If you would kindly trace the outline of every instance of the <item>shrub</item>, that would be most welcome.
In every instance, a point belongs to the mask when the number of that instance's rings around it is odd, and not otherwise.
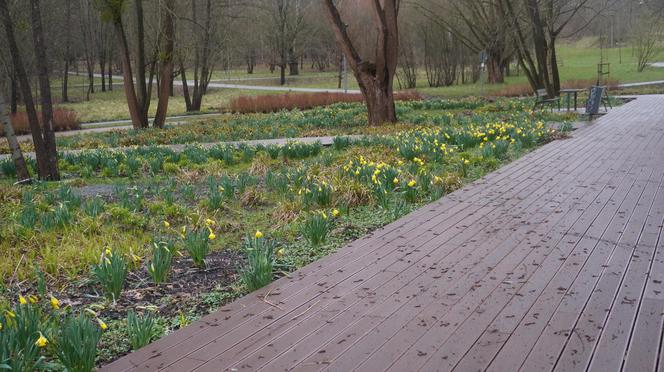
[[[62,131],[77,130],[81,129],[79,119],[75,111],[59,108],[55,108],[53,111],[53,125],[54,131]],[[24,112],[17,112],[16,114],[12,114],[11,121],[16,135],[30,134],[31,132],[29,125],[27,114]],[[42,121],[42,116],[40,112],[38,112],[38,117],[41,124]],[[0,136],[4,136],[4,130],[0,126]]]
[[[97,345],[101,336],[101,331],[98,326],[91,321],[88,317],[81,313],[78,317],[68,317],[58,335],[56,353],[59,361],[65,367],[67,371],[76,372],[90,372],[95,370],[95,360],[97,352]]]
[[[259,231],[254,237],[246,237],[245,242],[245,249],[247,256],[247,262],[241,270],[240,275],[243,282],[247,287],[251,291],[261,288],[270,283],[273,277],[273,270],[275,246],[273,242],[264,238]]]
[[[124,282],[128,272],[128,267],[123,257],[119,254],[108,249],[102,254],[99,264],[93,266],[92,275],[102,287],[105,296],[110,300],[114,301],[118,299],[124,286]]]
[[[154,317],[149,313],[141,316],[137,315],[133,310],[130,310],[127,315],[128,334],[132,350],[137,350],[149,344],[155,336],[156,331],[157,331]]]
[[[160,242],[153,242],[152,258],[148,268],[148,272],[154,283],[159,284],[165,282],[168,278],[171,269],[173,256],[175,251],[175,247],[173,241],[164,241]]]
[[[308,109],[320,106],[326,106],[342,102],[346,103],[359,102],[363,102],[363,98],[361,94],[350,93],[348,94],[340,93],[320,92],[322,93],[286,94],[247,96],[241,96],[236,98],[231,101],[229,107],[230,111],[240,113],[276,112],[284,110],[303,109]],[[395,100],[406,101],[421,100],[422,96],[418,93],[414,91],[406,91],[402,92],[395,92]]]

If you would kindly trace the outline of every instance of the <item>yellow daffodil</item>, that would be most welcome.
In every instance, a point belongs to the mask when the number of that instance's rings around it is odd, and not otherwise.
[[[411,187],[412,187],[416,186],[417,182],[414,180],[412,180],[408,182],[408,186]]]
[[[39,333],[39,338],[35,341],[35,345],[41,348],[45,347],[48,343],[48,341],[43,335],[40,331]]]
[[[56,310],[60,309],[60,301],[56,298],[53,296],[51,296],[50,300],[50,304],[53,309]]]
[[[19,295],[19,303],[23,305],[27,304],[27,302],[26,298],[21,295]]]
[[[214,232],[210,232],[208,237],[210,241],[211,240],[215,240],[216,238],[216,234],[215,236]]]
[[[336,209],[335,208],[332,212],[332,216],[335,218],[339,216],[340,212]]]
[[[97,319],[97,321],[101,330],[103,331],[107,330],[108,326],[107,325],[103,320],[99,319]]]
[[[470,164],[470,162],[467,158],[466,160],[465,158],[464,163],[466,165]]]
[[[256,239],[260,239],[263,238],[264,235],[263,234],[261,231],[257,230],[255,233],[255,237]]]
[[[5,313],[8,319],[9,318],[15,318],[16,316],[16,315],[13,311],[9,310],[8,309]]]
[[[205,222],[208,226],[214,225],[217,223],[213,220],[208,218]]]
[[[163,221],[163,223],[166,228],[170,228],[170,223],[167,221]]]
[[[284,248],[279,248],[281,249],[277,250],[276,255],[279,257],[283,257],[283,256],[285,252]]]
[[[38,300],[37,296],[31,295],[28,298],[28,299],[31,304],[35,304],[39,301]]]

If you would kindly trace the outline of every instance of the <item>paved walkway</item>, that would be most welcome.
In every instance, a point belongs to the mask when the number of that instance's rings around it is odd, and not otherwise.
[[[105,367],[103,371],[220,371],[233,370],[426,371],[445,370],[538,371],[549,370],[572,371],[652,371],[661,366],[664,299],[664,110],[664,96],[645,96],[616,109],[593,124],[575,132],[573,138],[550,143],[474,183],[412,213],[310,265],[222,308],[197,322]]]
[[[335,136],[322,136],[318,137],[308,137],[286,138],[247,140],[218,142],[200,143],[184,144],[162,145],[157,145],[160,147],[166,147],[171,149],[176,152],[182,152],[186,147],[195,145],[207,149],[219,145],[223,145],[238,146],[243,145],[256,146],[261,145],[265,146],[274,145],[284,145],[290,142],[295,142],[311,144],[319,142],[324,146],[329,146],[333,144]],[[75,150],[69,150],[59,151],[60,154],[75,154],[87,151],[95,151],[88,149]],[[131,149],[134,147],[118,147],[114,148],[107,148],[103,150],[118,151]],[[363,135],[340,135],[343,137],[354,139],[359,139]],[[23,155],[28,158],[35,158],[35,152],[24,152]],[[8,159],[12,156],[9,154],[0,154],[0,160]]]

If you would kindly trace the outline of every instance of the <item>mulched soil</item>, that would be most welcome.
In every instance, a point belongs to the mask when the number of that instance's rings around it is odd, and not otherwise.
[[[113,304],[107,305],[105,309],[98,312],[103,319],[120,319],[126,317],[127,310],[149,307],[156,307],[158,316],[173,317],[180,313],[201,312],[207,312],[205,305],[197,298],[201,295],[211,292],[216,288],[223,288],[235,282],[237,269],[242,265],[243,259],[238,253],[227,251],[209,253],[206,260],[207,268],[203,269],[196,268],[188,257],[182,257],[174,260],[171,274],[167,283],[156,285],[152,283],[145,262],[139,270],[132,270],[127,277],[127,283],[121,297]],[[64,304],[79,308],[95,303],[103,303],[103,297],[97,286],[89,281],[79,284],[74,283],[58,294],[60,301]]]

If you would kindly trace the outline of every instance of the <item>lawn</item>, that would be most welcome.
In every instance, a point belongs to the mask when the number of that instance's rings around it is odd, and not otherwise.
[[[367,115],[360,104],[342,104],[310,111],[254,115],[213,124],[209,132],[176,131],[164,137],[156,133],[128,135],[129,140],[141,145],[148,138],[168,138],[167,143],[192,143],[179,153],[163,147],[144,146],[123,150],[90,149],[60,158],[63,182],[13,186],[11,161],[1,161],[0,198],[4,206],[0,212],[0,271],[4,280],[0,284],[0,337],[24,337],[24,342],[10,345],[30,345],[31,353],[23,353],[24,359],[44,357],[43,362],[63,362],[58,353],[69,344],[64,331],[77,329],[90,338],[101,337],[95,362],[104,364],[235,299],[327,254],[357,238],[459,188],[562,134],[546,128],[546,121],[561,121],[566,118],[530,109],[528,102],[503,99],[493,102],[477,100],[419,101],[398,104],[402,123],[394,126],[366,128],[371,135],[354,141],[343,134],[360,133]],[[329,149],[317,144],[291,143],[283,146],[233,147],[221,145],[203,149],[195,143],[210,139],[251,137],[256,134],[274,136],[293,130],[295,135],[332,129],[337,136]],[[18,334],[14,323],[30,319],[30,337]],[[71,148],[86,148],[84,137],[70,143]],[[110,137],[99,136],[97,143],[114,145]],[[3,353],[16,353],[18,349],[0,350],[0,365]]]
[[[568,81],[594,81],[597,77],[597,64],[602,60],[610,63],[610,79],[624,83],[658,80],[664,79],[664,68],[647,67],[643,72],[637,72],[635,57],[630,47],[603,49],[596,47],[596,39],[588,38],[573,42],[563,42],[558,47],[561,78],[564,84]],[[128,119],[129,115],[121,85],[117,85],[112,92],[99,92],[99,78],[97,78],[97,93],[92,94],[90,101],[85,101],[86,77],[73,75],[70,79],[70,95],[74,103],[62,104],[60,106],[77,112],[81,122],[92,122]],[[480,83],[431,88],[427,84],[425,71],[419,70],[417,80],[417,90],[426,96],[454,98],[458,97],[491,95],[496,94],[508,87],[518,85],[528,85],[525,76],[508,76],[504,84],[491,85]],[[271,74],[264,66],[257,66],[255,74],[248,74],[242,70],[214,71],[213,81],[224,82],[223,79],[250,79],[242,81],[226,81],[232,84],[279,86],[278,70]],[[338,72],[334,71],[323,72],[311,70],[308,65],[302,69],[301,75],[293,77],[287,76],[287,87],[336,89]],[[211,89],[205,97],[201,111],[206,113],[219,111],[228,104],[229,100],[240,95],[274,94],[274,92],[228,89]],[[184,100],[179,93],[169,101],[169,116],[186,114]],[[643,93],[661,92],[664,88],[660,87],[631,89],[626,93]],[[54,97],[60,97],[60,80],[54,80]],[[349,89],[358,89],[357,84],[350,72],[348,82]],[[156,97],[149,112],[153,115],[156,109]],[[664,54],[660,51],[655,59],[664,59]]]

